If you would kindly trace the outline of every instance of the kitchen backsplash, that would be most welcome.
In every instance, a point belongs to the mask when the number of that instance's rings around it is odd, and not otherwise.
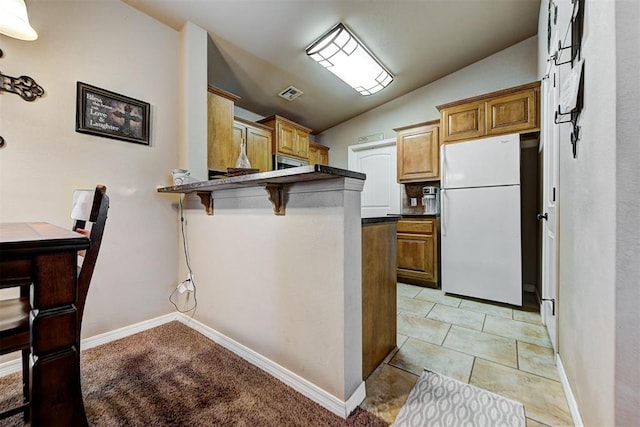
[[[423,191],[423,187],[428,186],[433,186],[440,187],[440,181],[430,181],[426,182],[408,183],[402,185],[403,189],[402,194],[402,214],[412,215],[413,214],[419,215],[424,213],[424,207],[422,203]],[[416,198],[416,206],[411,206],[411,199]]]

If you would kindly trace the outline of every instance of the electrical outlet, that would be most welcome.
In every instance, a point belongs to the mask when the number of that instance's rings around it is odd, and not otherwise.
[[[412,207],[416,207],[417,205],[417,198],[411,198],[410,201],[410,203]]]

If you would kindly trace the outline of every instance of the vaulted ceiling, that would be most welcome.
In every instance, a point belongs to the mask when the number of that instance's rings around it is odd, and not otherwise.
[[[177,30],[181,29],[187,20],[209,32],[209,83],[242,97],[236,105],[263,116],[279,114],[313,129],[317,133],[418,88],[536,34],[540,0],[122,0],[126,3]],[[307,56],[304,49],[338,22],[343,22],[357,35],[391,72],[395,79],[388,87],[374,95],[362,96]],[[277,94],[291,85],[302,91],[303,95],[292,101],[283,100]]]

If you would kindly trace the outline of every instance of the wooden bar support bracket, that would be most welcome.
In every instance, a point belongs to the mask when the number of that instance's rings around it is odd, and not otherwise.
[[[201,202],[204,207],[207,214],[208,215],[213,215],[213,202],[212,193],[210,192],[197,192],[197,194],[200,198]]]
[[[269,195],[269,199],[273,206],[273,210],[275,215],[281,216],[285,215],[285,195],[284,186],[281,184],[267,184],[265,187]]]

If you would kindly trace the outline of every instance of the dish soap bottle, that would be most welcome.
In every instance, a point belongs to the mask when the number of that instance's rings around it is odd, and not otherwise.
[[[246,143],[244,139],[242,139],[241,142],[240,149],[240,153],[236,162],[235,167],[238,168],[248,169],[252,167],[251,166],[248,158],[246,154]]]

